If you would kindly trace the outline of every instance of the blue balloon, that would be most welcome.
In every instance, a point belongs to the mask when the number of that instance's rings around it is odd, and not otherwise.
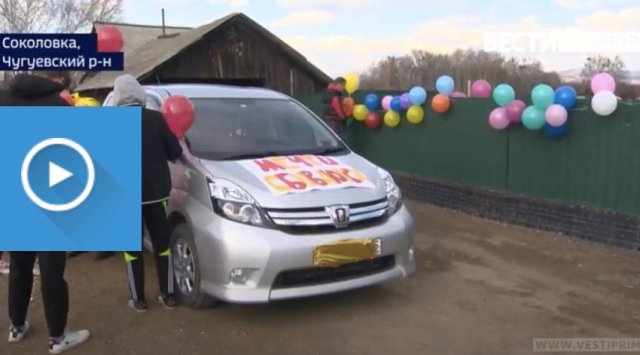
[[[566,85],[560,87],[556,89],[554,103],[561,105],[568,110],[574,107],[577,99],[577,95],[575,89],[570,86]]]
[[[454,90],[455,85],[454,82],[453,78],[447,75],[443,75],[438,78],[436,82],[436,88],[439,93],[446,95],[450,95]]]
[[[417,86],[409,90],[409,94],[412,105],[421,105],[426,101],[427,97],[427,93],[425,89],[421,87]]]
[[[378,96],[375,94],[368,94],[365,99],[364,103],[368,110],[371,111],[375,111],[379,109],[380,101],[379,103]]]
[[[566,123],[560,126],[556,127],[552,126],[548,124],[545,124],[544,129],[545,134],[549,137],[555,139],[560,139],[567,135],[568,131],[568,120]]]
[[[402,107],[400,101],[400,97],[396,96],[391,100],[390,106],[392,110],[396,112],[400,112],[402,111]]]

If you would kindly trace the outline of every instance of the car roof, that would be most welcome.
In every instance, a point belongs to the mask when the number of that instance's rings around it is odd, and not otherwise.
[[[185,96],[191,98],[243,98],[266,99],[290,99],[287,95],[268,89],[256,87],[243,87],[228,85],[206,84],[165,84],[163,85],[145,85],[144,87],[148,90],[154,91],[164,97],[168,96],[179,95]]]

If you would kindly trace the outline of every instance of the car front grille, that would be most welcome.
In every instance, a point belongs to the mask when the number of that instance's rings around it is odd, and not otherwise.
[[[290,232],[314,232],[312,231],[324,232],[338,229],[335,225],[329,214],[323,206],[318,208],[290,209],[266,209],[267,214],[274,224]],[[389,205],[387,199],[383,199],[364,203],[354,204],[348,205],[350,212],[349,225],[345,228],[352,229],[373,225],[382,221],[387,215]]]
[[[385,271],[394,267],[395,263],[395,259],[393,255],[390,255],[368,260],[343,265],[335,268],[330,267],[310,268],[281,272],[276,278],[273,284],[274,289],[310,286],[342,281],[371,275]]]

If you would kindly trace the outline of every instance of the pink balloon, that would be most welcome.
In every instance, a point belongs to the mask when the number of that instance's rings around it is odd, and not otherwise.
[[[490,83],[485,80],[477,80],[472,83],[471,90],[471,97],[481,97],[486,98],[491,96],[492,89]]]
[[[391,108],[390,109],[390,104],[393,98],[393,96],[389,95],[385,95],[381,101],[381,106],[383,107],[385,111],[389,111]]]
[[[466,96],[465,94],[459,91],[455,91],[449,95],[451,96],[449,97],[456,98],[465,98]]]
[[[522,112],[523,112],[526,107],[526,104],[521,100],[515,100],[511,102],[505,107],[507,118],[508,118],[510,122],[512,122],[516,123],[521,121]]]
[[[545,113],[545,120],[550,126],[557,127],[564,125],[567,121],[568,115],[566,108],[561,105],[555,104],[548,107]]]
[[[610,74],[606,73],[599,73],[592,78],[591,83],[591,89],[594,95],[595,94],[602,91],[607,91],[614,92],[616,87],[615,80]]]
[[[497,130],[502,130],[508,127],[510,123],[510,121],[507,116],[506,109],[502,107],[498,107],[491,112],[489,116],[489,123],[491,127]]]

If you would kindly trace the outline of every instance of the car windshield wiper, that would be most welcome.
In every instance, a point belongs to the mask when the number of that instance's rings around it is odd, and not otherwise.
[[[341,146],[337,146],[339,147],[332,147],[326,148],[323,150],[316,152],[314,152],[314,154],[319,155],[327,155],[344,152],[348,151],[345,147]]]
[[[278,156],[283,155],[283,154],[279,152],[269,151],[267,152],[259,152],[243,154],[229,156],[223,157],[217,160],[236,160],[255,159],[273,156]]]

